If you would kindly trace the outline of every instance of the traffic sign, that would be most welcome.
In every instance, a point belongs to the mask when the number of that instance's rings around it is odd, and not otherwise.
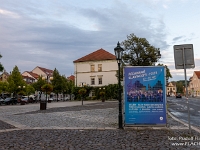
[[[181,45],[174,45],[174,52],[175,68],[178,69],[184,69],[185,66],[185,69],[188,68],[195,68],[194,57],[193,48],[193,44],[185,44]]]

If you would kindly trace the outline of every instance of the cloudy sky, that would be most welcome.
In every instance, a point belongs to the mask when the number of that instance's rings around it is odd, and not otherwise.
[[[74,68],[73,61],[98,49],[102,48],[114,54],[114,48],[118,43],[127,39],[127,35],[134,33],[137,37],[145,38],[153,45],[161,50],[162,57],[160,63],[167,65],[170,70],[173,77],[172,81],[184,80],[184,69],[175,70],[174,59],[173,45],[186,44],[193,44],[194,49],[195,69],[187,69],[187,74],[188,78],[192,75],[194,70],[200,70],[200,20],[200,0],[111,0],[58,0],[0,0],[0,52],[3,57],[0,60],[7,72],[11,72],[16,64],[21,72],[33,70],[37,66],[52,69],[57,68],[61,75],[69,76],[74,73]]]

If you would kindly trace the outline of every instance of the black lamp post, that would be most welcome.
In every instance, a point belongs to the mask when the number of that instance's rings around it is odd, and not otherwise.
[[[123,48],[120,47],[120,43],[118,41],[117,45],[118,46],[114,48],[115,53],[117,62],[118,64],[118,84],[119,88],[118,90],[119,94],[118,92],[119,96],[118,98],[119,104],[119,110],[118,121],[119,129],[123,129],[123,125],[122,112],[122,104],[121,93],[121,89],[120,74],[120,66],[122,58],[122,52],[124,51]]]
[[[21,105],[24,105],[26,103],[23,101],[21,101],[23,93],[22,95],[22,91],[24,91],[21,89],[25,89],[25,86],[18,86],[18,89],[20,89],[19,93],[21,91],[20,95],[21,95],[20,99]],[[18,100],[18,93],[17,95],[17,102]]]
[[[79,82],[81,83],[81,87],[85,87],[83,86],[87,83],[83,82]],[[81,97],[82,104],[83,106],[83,94]]]
[[[46,110],[47,104],[47,89],[45,89],[46,95],[46,100],[44,101],[41,100],[40,103],[40,110]],[[46,77],[42,77],[42,80],[46,80],[47,84],[51,83],[50,82],[51,79],[52,81],[53,77],[50,77],[50,75],[48,73]],[[46,86],[46,88],[47,88],[47,87]]]
[[[158,50],[157,58],[158,56],[159,60],[161,57],[160,50]]]

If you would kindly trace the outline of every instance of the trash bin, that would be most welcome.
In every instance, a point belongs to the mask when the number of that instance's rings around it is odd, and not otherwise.
[[[40,101],[40,110],[46,110],[47,105],[46,101]]]

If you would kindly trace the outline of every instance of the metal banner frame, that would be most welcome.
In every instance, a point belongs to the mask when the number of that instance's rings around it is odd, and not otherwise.
[[[166,70],[164,66],[125,66],[124,69],[124,125],[127,126],[166,126],[167,122],[166,103]]]

